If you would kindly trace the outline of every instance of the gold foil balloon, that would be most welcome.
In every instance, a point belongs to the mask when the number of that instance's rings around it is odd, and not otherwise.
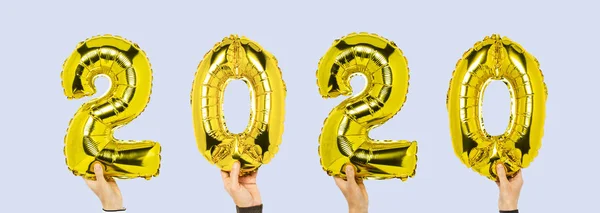
[[[451,81],[447,98],[447,102],[452,140],[455,152],[464,164],[492,180],[497,180],[495,165],[499,163],[504,163],[508,176],[513,177],[519,169],[527,167],[537,155],[541,145],[545,115],[545,104],[547,96],[547,89],[537,60],[518,44],[505,37],[501,39],[500,35],[493,35],[475,44],[473,48],[466,52],[458,62]],[[511,98],[511,110],[508,128],[503,134],[495,136],[490,135],[485,131],[482,114],[483,91],[492,80],[501,80],[508,86]]]
[[[91,179],[95,178],[91,165],[95,162],[101,162],[104,166],[106,175],[121,178],[131,178],[142,177],[148,179],[159,174],[161,146],[157,143],[150,141],[141,141],[119,140],[114,138],[113,133],[115,129],[125,125],[141,114],[149,101],[152,83],[152,71],[148,60],[144,52],[135,44],[122,38],[106,35],[92,38],[78,44],[76,49],[64,63],[61,78],[65,95],[70,99],[77,99],[95,94],[94,79],[99,76],[107,76],[111,82],[111,86],[109,90],[104,96],[90,100],[82,105],[71,121],[66,135],[64,152],[68,168],[76,175]]]
[[[344,166],[349,163],[355,165],[357,173],[357,178],[370,179],[379,179],[398,178],[405,180],[415,174],[417,159],[417,143],[403,140],[375,140],[368,137],[369,131],[375,127],[381,125],[394,116],[402,107],[405,101],[409,83],[409,71],[406,60],[401,50],[392,42],[373,34],[360,33],[352,34],[335,41],[333,45],[320,60],[316,75],[320,94],[325,98],[330,98],[342,95],[351,95],[352,91],[349,81],[353,75],[360,74],[366,78],[366,87],[360,94],[350,97],[334,108],[326,119],[319,140],[319,151],[322,167],[328,174],[345,178]]]
[[[198,67],[192,89],[191,101],[195,134],[199,150],[208,161],[223,170],[230,171],[234,161],[240,161],[241,165],[242,175],[255,171],[263,164],[269,163],[277,152],[282,139],[285,112],[284,108],[286,91],[285,85],[275,57],[265,50],[257,43],[244,37],[232,36],[225,38],[214,46],[204,57]],[[229,132],[226,126],[222,108],[225,89],[229,81],[238,79],[243,81],[249,86],[251,102],[251,108],[249,124],[243,132],[237,134]]]

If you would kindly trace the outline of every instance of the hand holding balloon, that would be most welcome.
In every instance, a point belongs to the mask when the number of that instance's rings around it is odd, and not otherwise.
[[[368,195],[364,184],[362,179],[356,179],[356,174],[353,166],[347,165],[345,169],[347,180],[345,180],[339,177],[334,177],[336,184],[342,192],[348,203],[349,213],[364,213],[368,212]]]
[[[506,211],[517,210],[518,202],[523,183],[522,175],[522,171],[518,171],[514,177],[510,179],[507,178],[506,170],[502,164],[498,164],[497,167],[498,181],[496,182],[499,188],[499,197],[498,206],[500,211]]]
[[[257,206],[262,204],[261,197],[256,183],[257,173],[258,172],[254,172],[245,176],[240,177],[240,163],[236,161],[232,167],[231,172],[221,171],[221,174],[225,189],[232,198],[234,202],[237,206],[242,208],[247,207]]]
[[[124,209],[122,195],[118,186],[115,180],[111,177],[105,177],[103,169],[101,163],[96,163],[93,165],[93,169],[96,176],[96,180],[84,179],[89,188],[95,193],[100,200],[102,204],[103,210],[119,210]]]

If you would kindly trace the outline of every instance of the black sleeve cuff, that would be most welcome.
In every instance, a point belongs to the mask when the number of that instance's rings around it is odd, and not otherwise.
[[[249,207],[245,207],[243,208],[236,206],[237,213],[262,213],[263,206],[262,204],[260,205]]]
[[[125,212],[126,210],[126,208],[122,208],[124,209],[109,210],[103,209],[104,212]]]
[[[517,210],[504,211],[500,210],[500,213],[519,213],[519,211]]]

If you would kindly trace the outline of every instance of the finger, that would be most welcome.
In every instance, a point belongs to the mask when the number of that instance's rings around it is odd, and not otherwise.
[[[368,200],[368,195],[366,187],[362,182],[359,186],[361,190],[361,191],[367,200]]]
[[[85,182],[88,186],[88,187],[92,188],[94,185],[95,181],[93,180],[88,179],[84,177],[83,178]]]
[[[230,176],[232,184],[239,183],[240,165],[241,164],[237,161],[235,161],[232,167],[232,169],[230,173]]]
[[[100,163],[95,163],[93,166],[95,175],[98,182],[105,183],[106,181],[105,177],[104,176],[104,172],[102,167]]]
[[[229,173],[225,171],[220,171],[223,182],[224,181],[228,180],[226,179],[229,178]]]
[[[345,188],[346,184],[346,181],[339,177],[335,177],[334,175],[334,180],[336,184],[341,190],[345,190],[346,186]]]
[[[253,172],[249,175],[250,178],[255,180],[256,179],[258,174],[258,170]]]
[[[347,182],[352,185],[357,185],[355,177],[354,167],[350,165],[348,165],[347,164],[346,169]]]
[[[517,174],[516,172],[515,178],[523,179],[522,178],[522,169],[521,170],[517,171]]]
[[[120,193],[120,191],[116,181],[112,178],[109,179],[113,180],[108,183],[112,190],[116,192]]]
[[[357,185],[359,185],[363,184],[364,180],[360,178],[356,178],[355,180],[356,180]]]
[[[241,183],[250,184],[256,184],[257,174],[257,172],[253,172],[245,176],[239,178],[239,182]]]
[[[223,183],[224,188],[229,192],[229,187],[230,189],[229,184],[230,186],[229,179],[229,173],[225,171],[222,171],[221,169],[221,175]]]
[[[511,179],[511,182],[516,182],[514,181],[521,183],[523,183],[522,170],[519,170],[515,176]]]
[[[116,181],[112,178],[111,179],[113,180],[108,183],[111,187],[116,188],[118,189],[118,185]]]
[[[506,176],[506,172],[504,167],[502,163],[501,163],[497,165],[497,172],[498,180],[501,186],[508,183],[508,180]]]
[[[116,183],[115,179],[112,177],[105,177],[105,180],[109,183]]]
[[[358,186],[359,186],[362,191],[366,193],[366,185],[365,187],[364,183],[361,182]]]

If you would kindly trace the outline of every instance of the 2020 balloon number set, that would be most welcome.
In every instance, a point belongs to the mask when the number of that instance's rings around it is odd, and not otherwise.
[[[478,42],[464,54],[457,64],[450,81],[447,102],[452,142],[457,157],[468,167],[492,180],[496,180],[495,163],[505,163],[509,177],[528,166],[538,154],[543,134],[547,90],[537,60],[518,44],[505,37],[493,35]],[[353,33],[336,40],[319,62],[316,74],[319,93],[325,98],[352,94],[349,79],[354,75],[361,74],[366,78],[366,88],[359,94],[343,101],[333,109],[325,120],[319,138],[318,150],[322,167],[328,174],[345,178],[344,165],[353,164],[360,179],[382,179],[397,178],[405,180],[415,174],[417,162],[417,142],[405,140],[374,140],[367,135],[371,129],[384,123],[400,111],[406,99],[409,85],[409,70],[406,59],[395,43],[377,35],[365,33]],[[286,89],[276,58],[257,43],[245,37],[229,36],[218,43],[204,56],[197,69],[191,92],[191,103],[194,128],[198,149],[208,161],[223,170],[230,170],[234,161],[241,161],[243,175],[255,171],[274,157],[282,140]],[[107,175],[123,179],[140,177],[148,179],[159,174],[161,145],[157,142],[147,140],[137,141],[116,139],[113,135],[114,130],[129,123],[142,113],[150,98],[152,83],[152,70],[147,56],[137,44],[117,36],[105,35],[90,38],[78,44],[74,52],[66,59],[61,76],[64,93],[71,100],[95,94],[94,79],[101,75],[107,76],[112,82],[108,92],[103,96],[84,103],[71,120],[65,138],[64,152],[68,168],[76,175],[91,179],[95,179],[91,164],[101,162]],[[503,134],[492,136],[485,131],[482,114],[483,91],[492,80],[501,80],[508,86],[511,98],[511,110],[508,128]],[[230,133],[225,124],[222,106],[225,88],[228,82],[236,79],[242,80],[249,86],[251,97],[250,122],[242,133]]]

